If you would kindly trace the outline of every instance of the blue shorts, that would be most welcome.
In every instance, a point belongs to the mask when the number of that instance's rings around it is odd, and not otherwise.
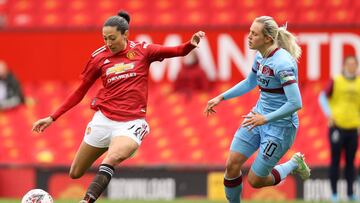
[[[296,134],[297,130],[294,126],[284,127],[275,126],[268,123],[264,125],[256,127],[250,131],[246,128],[240,127],[235,134],[231,144],[230,150],[233,151],[238,152],[244,155],[249,158],[255,151],[259,149],[259,151],[255,160],[251,167],[253,171],[257,176],[264,177],[268,175],[274,167],[293,144]]]

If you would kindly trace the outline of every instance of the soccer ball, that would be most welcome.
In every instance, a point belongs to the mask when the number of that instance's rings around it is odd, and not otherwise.
[[[21,201],[21,203],[53,203],[53,200],[49,193],[41,189],[33,189],[31,190],[25,194]]]

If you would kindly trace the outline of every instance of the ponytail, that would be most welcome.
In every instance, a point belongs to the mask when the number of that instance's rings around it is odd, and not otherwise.
[[[298,61],[301,55],[302,51],[300,47],[297,43],[296,37],[293,34],[286,30],[286,27],[282,27],[278,28],[277,40],[278,46],[288,51],[293,57],[296,61]]]
[[[277,45],[282,48],[288,51],[295,60],[298,61],[301,55],[301,49],[299,45],[297,43],[296,38],[293,34],[288,31],[287,30],[287,25],[283,26],[284,27],[279,27],[272,17],[268,16],[262,16],[255,19],[255,22],[258,22],[263,24],[263,34],[272,38],[274,42]]]

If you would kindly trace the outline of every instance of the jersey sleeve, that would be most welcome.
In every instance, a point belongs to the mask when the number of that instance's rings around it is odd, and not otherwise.
[[[98,79],[101,75],[101,70],[98,66],[96,62],[95,58],[91,58],[88,62],[86,66],[82,72],[80,76],[81,79],[86,80],[94,81]]]
[[[321,91],[318,97],[318,100],[320,108],[326,117],[330,117],[331,115],[331,110],[328,100],[327,96],[325,92],[326,91]]]
[[[296,72],[295,73],[295,68],[289,64],[285,64],[287,65],[279,65],[275,71],[275,77],[279,79],[280,82],[283,87],[294,83],[297,83]]]
[[[243,80],[228,90],[224,93],[223,92],[223,96],[225,100],[240,96],[250,91],[256,87],[257,85],[256,77],[256,73],[252,72],[250,72],[246,79]]]
[[[54,121],[66,112],[76,105],[81,102],[87,92],[94,83],[101,73],[96,66],[93,57],[88,63],[81,75],[82,80],[81,81],[77,88],[68,96],[62,105],[58,108],[56,110],[51,116],[52,117]]]
[[[168,58],[180,56],[184,56],[186,55],[196,47],[190,43],[190,41],[177,46],[171,47],[159,45],[160,44],[144,44],[143,47],[147,52],[147,56],[150,62],[157,61],[161,61],[166,58]]]
[[[250,91],[256,87],[257,86],[256,73],[257,75],[258,65],[259,67],[258,61],[260,57],[259,53],[257,53],[255,57],[254,62],[252,66],[252,70],[245,79],[240,82],[222,94],[225,100],[240,96]]]
[[[288,85],[284,87],[284,92],[287,99],[287,100],[281,107],[274,111],[268,114],[264,115],[267,121],[268,122],[272,122],[291,115],[295,112],[302,108],[302,103],[300,91],[297,83],[293,83],[290,85]]]

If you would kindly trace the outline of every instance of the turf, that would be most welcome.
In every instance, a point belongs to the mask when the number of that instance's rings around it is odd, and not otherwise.
[[[156,201],[136,200],[100,200],[95,203],[156,203],[205,203],[227,203],[224,201],[214,201],[206,200],[186,199],[178,199],[180,200],[164,201],[160,201],[156,200]],[[308,202],[300,200],[292,201],[276,201],[267,200],[263,201],[242,201],[242,203],[308,203]],[[18,199],[0,199],[0,203],[18,203],[21,201]],[[55,200],[54,203],[78,203],[78,201],[76,200]],[[316,202],[319,203],[323,203],[321,202]],[[325,203],[325,201],[322,202]]]

